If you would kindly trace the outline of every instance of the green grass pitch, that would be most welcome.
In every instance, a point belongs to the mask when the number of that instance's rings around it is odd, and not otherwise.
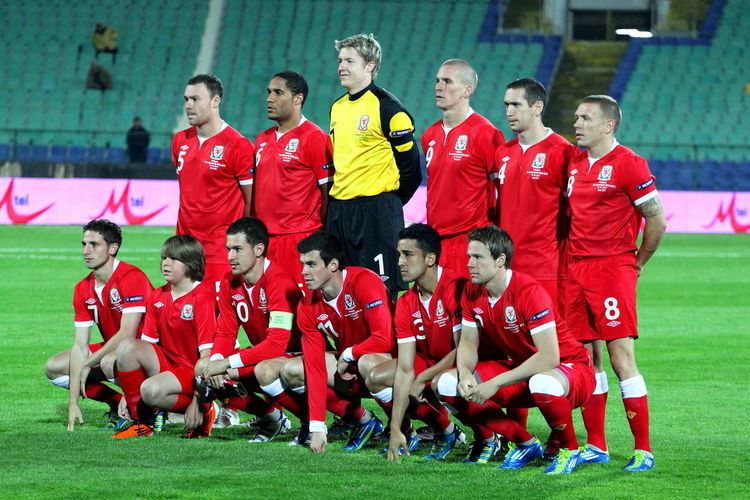
[[[69,347],[72,340],[71,294],[74,283],[87,274],[80,256],[79,227],[4,227],[0,227],[0,423],[0,498],[54,497],[151,498],[200,497],[309,498],[505,498],[750,497],[750,439],[746,420],[750,406],[747,387],[750,369],[750,235],[667,235],[659,251],[647,267],[639,284],[640,339],[637,343],[638,362],[648,384],[656,470],[631,476],[621,470],[632,445],[615,378],[611,375],[607,427],[613,463],[580,467],[571,477],[543,478],[541,464],[518,471],[501,471],[489,466],[467,466],[459,463],[466,449],[456,450],[445,463],[431,463],[421,459],[424,449],[394,465],[379,456],[380,443],[353,455],[342,452],[343,442],[334,441],[325,456],[313,456],[308,450],[286,447],[287,438],[265,445],[248,445],[246,428],[216,430],[213,438],[186,442],[175,425],[156,437],[117,442],[105,431],[102,405],[86,401],[81,405],[87,422],[73,433],[65,432],[67,394],[46,381],[41,367],[48,356]],[[144,268],[155,284],[161,284],[157,259],[161,242],[172,233],[168,228],[127,227],[120,258]],[[531,410],[529,428],[544,439],[548,431],[537,411]],[[578,413],[575,422],[581,438],[583,429]]]

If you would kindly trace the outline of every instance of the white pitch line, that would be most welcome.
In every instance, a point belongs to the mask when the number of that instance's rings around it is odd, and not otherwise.
[[[81,248],[40,248],[26,247],[24,248],[0,248],[0,254],[28,253],[33,251],[38,254],[81,254]],[[124,254],[145,254],[154,253],[159,254],[160,250],[160,246],[152,248],[121,248],[121,252]]]

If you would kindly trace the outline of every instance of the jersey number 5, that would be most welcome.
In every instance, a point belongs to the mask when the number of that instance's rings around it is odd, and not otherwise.
[[[186,151],[180,151],[180,152],[177,159],[177,168],[176,173],[178,173],[179,174],[182,169],[184,165],[184,156],[186,155]]]

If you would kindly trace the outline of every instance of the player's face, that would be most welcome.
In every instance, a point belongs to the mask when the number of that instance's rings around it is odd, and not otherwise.
[[[321,288],[328,282],[333,275],[333,272],[330,268],[332,263],[326,266],[317,249],[313,251],[301,254],[299,259],[303,265],[302,276],[308,288],[313,291]]]
[[[227,235],[226,246],[228,253],[228,258],[232,274],[236,276],[245,274],[255,267],[258,260],[258,247],[263,245],[253,246],[248,242],[243,232],[242,233]]]
[[[367,86],[372,81],[372,71],[374,68],[374,62],[367,63],[364,59],[354,48],[344,47],[339,51],[338,60],[338,74],[341,86],[349,90],[358,90]]]
[[[519,133],[530,129],[534,118],[534,108],[527,102],[524,89],[518,89],[512,88],[506,90],[504,98],[504,104],[506,112],[506,116],[510,129],[514,132]]]
[[[452,65],[445,65],[440,67],[435,78],[435,95],[436,105],[439,109],[444,110],[453,108],[470,95],[470,86],[461,83],[459,79],[459,69]]]
[[[600,142],[605,139],[608,132],[611,128],[612,121],[605,119],[598,104],[592,103],[583,103],[578,106],[575,115],[574,131],[578,146],[589,148],[596,145]]]
[[[267,96],[266,100],[267,110],[267,115],[269,119],[277,121],[283,121],[288,119],[293,115],[294,109],[294,103],[295,97],[291,92],[287,86],[286,80],[280,77],[274,77],[270,82],[267,88]]]
[[[398,264],[402,279],[406,282],[410,282],[415,281],[423,276],[427,268],[424,252],[418,246],[416,241],[412,239],[400,239],[397,246],[398,256]]]
[[[187,85],[184,96],[184,107],[188,122],[192,126],[201,126],[209,121],[218,108],[220,100],[218,95],[212,98],[207,86],[203,83],[192,85]]]
[[[82,250],[83,258],[87,268],[93,270],[98,269],[113,259],[117,249],[117,244],[108,245],[100,233],[94,231],[88,230],[83,233],[82,244]]]
[[[177,285],[183,282],[187,277],[188,268],[182,261],[163,256],[161,263],[161,271],[166,281],[173,285]]]
[[[502,255],[497,259],[493,258],[487,246],[483,243],[478,241],[473,240],[469,242],[467,254],[469,258],[468,268],[472,283],[482,285],[488,283],[498,272],[504,263],[504,256]]]

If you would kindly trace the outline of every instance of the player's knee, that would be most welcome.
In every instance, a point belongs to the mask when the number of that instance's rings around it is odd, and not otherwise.
[[[393,381],[392,370],[386,369],[386,363],[383,363],[374,367],[369,371],[369,375],[366,379],[366,385],[371,391],[378,390],[391,386]]]
[[[44,371],[47,378],[51,381],[64,375],[62,368],[57,356],[55,355],[47,359],[44,365]]]
[[[254,374],[260,386],[264,386],[269,384],[279,378],[279,363],[268,360],[269,361],[263,361],[255,365]]]
[[[140,388],[141,396],[144,402],[150,406],[154,406],[164,398],[166,394],[159,384],[154,382],[147,379],[142,383]]]
[[[445,372],[436,376],[433,380],[432,387],[436,389],[438,397],[456,397],[458,394],[458,380],[456,376],[453,372]]]
[[[542,373],[534,375],[528,381],[529,391],[533,394],[545,394],[553,396],[563,396],[565,393],[565,389],[558,379],[550,375]]]
[[[295,359],[285,364],[281,372],[281,377],[285,385],[289,387],[298,387],[304,384],[304,371],[303,364],[300,359]]]
[[[138,342],[136,339],[128,338],[120,342],[116,349],[116,360],[118,363],[124,360],[128,360],[133,358],[137,352]]]

